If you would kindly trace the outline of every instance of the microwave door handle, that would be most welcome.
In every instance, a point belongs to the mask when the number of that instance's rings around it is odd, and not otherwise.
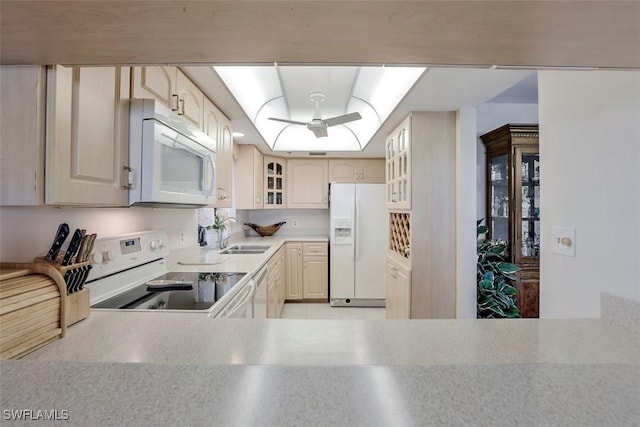
[[[206,188],[206,196],[209,197],[213,196],[215,184],[215,163],[212,155],[207,155],[207,163],[210,164],[211,168],[211,175],[208,188],[207,186]],[[206,179],[205,175],[202,180]]]

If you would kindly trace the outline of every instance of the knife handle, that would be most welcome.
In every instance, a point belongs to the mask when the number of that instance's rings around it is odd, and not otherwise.
[[[65,223],[61,223],[58,228],[56,233],[51,247],[45,259],[54,263],[60,250],[69,233],[69,226]]]
[[[76,259],[76,263],[83,262],[87,252],[90,240],[90,235],[84,235],[79,246],[79,248],[77,252]]]
[[[67,249],[67,251],[61,263],[62,266],[67,266],[71,264],[73,257],[78,250],[81,241],[83,236],[82,230],[76,229]]]

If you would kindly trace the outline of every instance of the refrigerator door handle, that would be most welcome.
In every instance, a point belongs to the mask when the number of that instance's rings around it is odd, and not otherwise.
[[[356,204],[356,200],[354,197],[351,201],[352,215],[351,234],[351,262],[355,262],[356,258],[355,257],[355,252],[356,236],[354,236],[357,224],[356,217],[357,213]]]
[[[359,219],[360,210],[359,207],[359,199],[356,195],[354,208],[355,210],[355,216],[354,214],[355,222],[355,234],[354,238],[355,250],[355,259],[356,263],[359,259],[360,249],[360,233],[359,226],[360,228]]]

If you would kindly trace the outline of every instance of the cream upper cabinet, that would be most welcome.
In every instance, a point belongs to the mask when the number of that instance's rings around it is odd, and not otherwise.
[[[329,182],[351,183],[356,181],[356,163],[355,159],[331,159],[328,161],[329,173]]]
[[[176,92],[179,98],[178,101],[178,108],[177,113],[182,116],[193,125],[200,129],[203,129],[204,96],[200,89],[179,70],[177,70],[176,77]]]
[[[274,157],[264,156],[264,199],[263,208],[268,209],[282,209],[286,207],[286,166],[287,164],[285,159]]]
[[[329,159],[329,182],[335,182],[352,183],[356,182],[375,183],[385,183],[385,163],[384,159]]]
[[[189,123],[204,131],[204,103],[205,97],[201,90],[181,71],[177,67],[169,66],[142,66],[133,68],[131,74],[132,78],[131,89],[131,98],[149,98],[154,99],[166,106],[179,115],[183,116]]]
[[[172,66],[140,66],[138,67],[133,67],[131,73],[131,98],[147,99],[146,98],[154,99],[174,111],[178,111],[179,97],[176,91],[176,78],[177,68]]]
[[[411,288],[411,271],[390,257],[387,259],[386,280],[386,319],[410,319]]]
[[[218,207],[230,208],[232,204],[233,158],[233,142],[230,122],[216,107],[206,96],[204,99],[204,108],[203,131],[209,136],[216,141],[216,191],[214,205]]]
[[[45,194],[47,204],[64,205],[121,206],[128,204],[128,193],[126,189],[125,170],[128,159],[128,107],[130,72],[129,67],[73,67],[55,66],[47,70],[46,160],[47,176]]]
[[[263,156],[254,145],[244,144],[238,144],[236,148],[237,150],[237,157],[234,170],[236,187],[235,202],[237,209],[263,209],[263,186],[264,178],[263,174],[264,161]]]
[[[387,206],[391,209],[411,209],[411,114],[387,137],[385,142],[386,148],[386,175],[387,197]]]
[[[287,163],[287,207],[296,209],[303,208],[328,208],[328,164],[327,160],[305,159],[289,159]]]
[[[4,206],[17,205],[44,205],[45,119],[46,72],[43,66],[0,66],[0,141],[0,204]]]
[[[357,164],[358,164],[357,173],[359,173],[358,182],[371,183],[385,183],[385,159],[358,159]]]
[[[286,271],[286,300],[300,300],[303,298],[302,287],[303,268],[302,243],[285,243]]]

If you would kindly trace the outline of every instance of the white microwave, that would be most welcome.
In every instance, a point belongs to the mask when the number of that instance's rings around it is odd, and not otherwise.
[[[191,207],[207,205],[215,202],[215,157],[216,141],[200,130],[190,125],[166,107],[151,99],[132,99],[130,103],[129,180],[129,204],[146,206]]]

